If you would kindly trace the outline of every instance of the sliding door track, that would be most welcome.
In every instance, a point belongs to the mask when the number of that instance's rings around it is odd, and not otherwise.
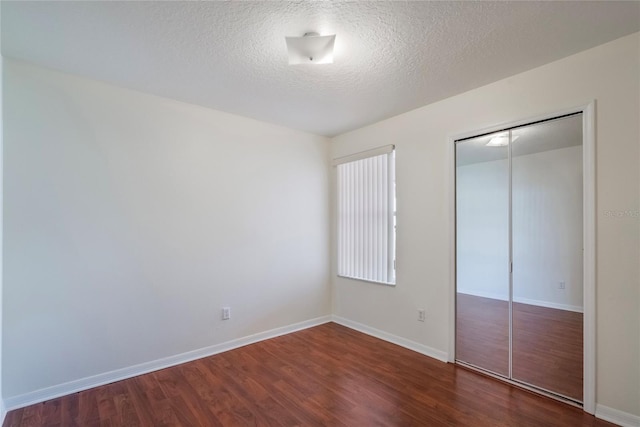
[[[583,403],[575,399],[556,393],[550,391],[521,381],[515,380],[479,367],[469,363],[456,359],[454,364],[463,368],[492,378],[534,393],[565,403],[578,408],[583,408]]]

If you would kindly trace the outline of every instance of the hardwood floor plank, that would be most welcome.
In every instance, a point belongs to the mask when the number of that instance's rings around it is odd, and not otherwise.
[[[207,419],[213,425],[217,425],[219,422],[216,416],[210,409],[211,401],[208,394],[204,393],[198,393],[197,385],[189,384],[184,374],[185,365],[181,365],[173,369],[168,369],[161,371],[164,379],[161,383],[169,398],[177,403],[175,409],[180,417],[189,419],[190,425],[197,426],[207,426]]]
[[[258,418],[266,425],[280,426],[291,425],[299,425],[299,421],[267,391],[266,387],[260,375],[264,373],[265,369],[243,351],[238,353],[223,354],[219,361],[221,365],[219,371],[222,379],[229,384],[231,391],[246,405],[251,407]]]
[[[79,405],[77,422],[82,425],[86,425],[100,418],[97,396],[97,387],[78,394],[78,407]]]
[[[224,383],[219,376],[215,377],[209,377],[206,368],[200,363],[193,365],[191,371],[185,367],[182,371],[186,380],[190,381],[192,389],[206,405],[206,413],[211,413],[212,424],[229,425],[229,424],[244,425],[253,422],[253,415],[250,410],[233,396],[227,384]],[[206,424],[206,419],[201,420],[207,425]]]
[[[98,387],[96,396],[98,409],[98,414],[100,419],[105,420],[110,419],[117,416],[117,411],[113,399],[113,389],[112,385],[106,385],[104,386]]]
[[[342,393],[362,389],[362,393],[355,393],[355,396],[363,396],[367,394],[372,398],[382,396],[386,399],[391,399],[399,393],[408,395],[403,400],[405,405],[411,401],[415,395],[429,386],[425,383],[419,383],[411,384],[414,377],[409,370],[404,370],[408,375],[402,379],[402,384],[398,385],[396,380],[386,381],[390,378],[398,379],[396,375],[403,374],[403,369],[398,367],[396,362],[385,358],[383,354],[378,354],[371,358],[365,366],[363,362],[368,358],[364,357],[358,357],[353,354],[344,355],[341,361],[334,366],[331,366],[332,358],[327,356],[323,351],[309,349],[309,358],[317,360],[332,368],[328,378],[339,381]],[[347,366],[361,365],[357,373],[352,369],[341,369],[340,364]],[[315,370],[314,364],[306,365],[308,370]],[[419,387],[420,391],[414,390],[412,386]],[[346,336],[341,339],[350,339]]]
[[[77,397],[78,393],[74,393],[60,398],[60,405],[61,409],[60,414],[60,425],[65,426],[75,426],[76,424],[75,420],[78,412],[78,401]]]
[[[288,363],[282,365],[277,373],[285,381],[294,386],[301,395],[305,396],[306,400],[311,406],[320,408],[324,411],[330,414],[342,414],[340,421],[347,425],[353,425],[358,419],[353,417],[355,406],[354,402],[346,395],[342,394],[336,389],[335,384],[322,378],[318,378],[308,375],[304,363],[300,361],[307,358],[291,353],[287,356],[285,351],[283,354],[278,347],[268,346],[265,348],[269,354],[277,358],[285,358]]]
[[[113,399],[116,410],[116,416],[112,419],[117,425],[125,427],[141,425],[136,409],[132,402],[132,396],[129,395],[129,390],[126,384],[136,378],[132,379],[118,382],[113,384],[113,389],[114,395]]]
[[[131,402],[142,425],[153,425],[157,422],[154,418],[154,411],[152,405],[154,388],[148,388],[144,387],[140,378],[141,377],[136,377],[126,382],[126,385],[129,397],[131,395]]]
[[[339,426],[511,426],[612,426],[575,408],[503,383],[460,367],[438,361],[409,350],[335,324],[329,323],[170,368],[12,411],[6,417],[4,426],[84,426],[120,427],[125,426]]]
[[[48,426],[59,425],[61,421],[61,417],[62,405],[59,399],[47,401],[42,403],[42,424]]]
[[[3,425],[3,427],[17,427],[21,425],[23,416],[24,410],[12,410],[14,411],[9,411],[6,416]]]
[[[146,410],[152,418],[154,426],[164,426],[179,425],[171,406],[170,401],[166,396],[153,374],[147,374],[135,378],[137,389],[143,394],[145,402],[142,403],[147,406]]]

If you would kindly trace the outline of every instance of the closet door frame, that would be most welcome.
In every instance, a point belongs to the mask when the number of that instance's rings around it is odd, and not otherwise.
[[[448,359],[449,363],[455,363],[456,319],[456,184],[455,141],[487,133],[492,133],[569,114],[582,113],[583,143],[583,243],[583,302],[584,306],[583,341],[583,410],[590,414],[595,414],[596,368],[596,224],[596,193],[595,146],[596,142],[595,127],[596,101],[594,100],[582,105],[546,114],[453,135],[448,138],[449,199],[450,281],[450,294],[449,323],[450,327]],[[520,387],[524,385],[512,382]]]

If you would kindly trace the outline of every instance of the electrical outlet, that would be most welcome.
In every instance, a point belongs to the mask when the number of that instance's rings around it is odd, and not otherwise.
[[[560,283],[559,281],[558,288],[559,289],[565,289],[565,283],[566,282],[562,281]]]
[[[424,309],[420,309],[419,311],[418,309],[418,321],[424,322],[425,320],[425,311]]]
[[[222,310],[222,320],[229,320],[231,315],[230,312],[230,307],[223,307]]]

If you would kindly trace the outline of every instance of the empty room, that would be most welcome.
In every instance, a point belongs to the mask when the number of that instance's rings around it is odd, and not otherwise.
[[[4,426],[640,426],[640,1],[169,1],[0,1],[2,212],[0,307],[0,423]]]

